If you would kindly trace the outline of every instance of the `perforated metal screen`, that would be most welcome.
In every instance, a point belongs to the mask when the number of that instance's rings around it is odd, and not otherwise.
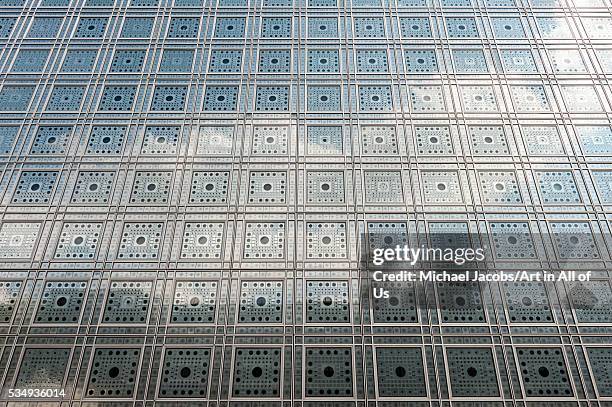
[[[19,400],[65,406],[148,405],[383,407],[416,406],[609,406],[612,401],[612,289],[610,285],[610,211],[612,207],[612,3],[604,0],[0,0],[0,403],[18,402],[19,390],[62,390],[63,399],[27,392]],[[481,235],[491,254],[491,267],[510,267],[518,261],[536,261],[542,267],[598,266],[591,282],[524,283],[392,284],[388,301],[372,297],[368,278],[360,267],[361,244],[366,232],[373,233],[370,248],[446,232],[459,247],[471,236]]]

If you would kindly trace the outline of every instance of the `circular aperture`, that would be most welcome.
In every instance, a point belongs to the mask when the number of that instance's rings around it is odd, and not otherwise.
[[[109,371],[108,373],[109,377],[114,378],[118,377],[119,373],[120,373],[119,368],[115,367],[112,367]]]
[[[188,367],[183,367],[180,371],[180,375],[182,378],[186,378],[190,376],[191,374],[191,369]]]
[[[406,373],[406,369],[404,367],[400,366],[398,366],[397,368],[396,366],[395,372],[396,376],[402,378],[400,377],[405,377]]]

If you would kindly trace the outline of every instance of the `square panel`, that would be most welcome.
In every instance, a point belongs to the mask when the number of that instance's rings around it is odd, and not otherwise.
[[[289,131],[287,127],[267,127],[256,126],[253,131],[253,139],[251,149],[251,153],[255,155],[283,155],[288,153],[288,133]]]
[[[63,72],[91,72],[93,69],[94,63],[97,56],[98,52],[97,50],[89,50],[76,49],[72,50],[68,50],[64,59],[61,70]]]
[[[586,17],[581,17],[585,30],[587,34],[588,38],[598,40],[607,39],[611,39],[612,37],[610,33],[612,30],[612,20],[609,16],[603,17]]]
[[[377,17],[356,17],[353,19],[354,29],[354,34],[356,38],[385,38],[385,33],[384,22],[383,18]]]
[[[0,111],[7,112],[18,112],[27,110],[33,95],[34,95],[34,86],[23,86],[9,85],[11,86],[4,85],[0,91]]]
[[[521,126],[521,132],[523,136],[527,152],[530,155],[560,155],[564,153],[563,146],[557,127],[551,126]]]
[[[54,257],[57,259],[72,260],[93,260],[96,254],[102,231],[102,223],[70,223],[63,224]]]
[[[307,109],[312,112],[339,111],[341,110],[341,88],[338,86],[309,86],[307,92]]]
[[[181,127],[175,126],[148,126],[145,130],[141,152],[143,154],[173,155],[177,153],[179,140],[181,131]]]
[[[534,173],[540,194],[544,203],[547,204],[561,204],[580,203],[581,199],[571,171],[535,171]]]
[[[401,8],[402,7],[408,7],[406,8],[413,7],[426,7],[427,5],[427,0],[397,0],[397,6]]]
[[[218,17],[216,20],[215,30],[214,33],[214,37],[219,38],[243,38],[245,32],[246,22],[244,18],[240,17]]]
[[[22,283],[18,281],[0,281],[0,323],[9,323],[11,320],[18,304],[22,287]],[[3,254],[0,258],[7,258],[7,256]],[[0,231],[0,239],[2,235],[2,231]],[[2,239],[0,240],[0,245],[1,246]]]
[[[310,38],[337,38],[339,35],[338,20],[337,18],[321,17],[308,17],[308,34]]]
[[[6,17],[4,18],[0,18],[0,38],[8,38],[14,26],[17,19],[13,17]]]
[[[462,86],[460,89],[460,94],[464,110],[467,112],[493,112],[498,111],[498,108],[494,93],[493,87],[489,86]]]
[[[390,112],[393,108],[393,98],[390,86],[383,85],[381,86],[371,86],[361,85],[358,87],[359,97],[359,109],[364,112]]]
[[[592,231],[588,223],[584,222],[551,222],[550,225],[552,232],[554,245],[560,259],[576,259],[591,260],[600,258]]]
[[[23,171],[20,176],[11,202],[14,204],[28,204],[33,205],[48,204],[52,196],[59,174],[57,171]]]
[[[538,70],[532,52],[529,50],[511,50],[507,49],[505,50],[500,50],[499,52],[504,71],[511,74],[519,74],[536,73]]]
[[[101,205],[107,204],[109,203],[116,173],[113,171],[82,171],[78,174],[75,187],[74,188],[70,202],[74,204]]]
[[[81,105],[85,92],[85,88],[80,86],[55,86],[47,104],[46,109],[50,111],[77,111]]]
[[[478,38],[478,31],[476,21],[474,18],[468,17],[446,17],[445,22],[447,33],[449,38]]]
[[[422,353],[420,348],[408,347],[376,347],[376,354],[377,388],[379,397],[426,397],[427,393],[424,374],[424,363]]]
[[[235,131],[233,127],[226,126],[222,127],[210,126],[202,126],[199,130],[196,150],[197,154],[217,156],[220,155],[232,155],[234,136]]]
[[[238,318],[240,323],[252,323],[256,324],[271,323],[281,323],[283,320],[283,283],[280,281],[243,281],[241,285],[239,314]]]
[[[571,397],[573,393],[569,376],[561,348],[552,347],[550,348],[521,348],[516,351],[525,393],[527,397]]]
[[[385,126],[363,126],[361,129],[361,144],[362,154],[367,155],[382,155],[399,154],[397,136],[395,127]]]
[[[350,322],[349,291],[347,282],[343,281],[307,281],[307,299],[306,318],[307,322],[316,323],[346,323]]]
[[[156,86],[151,104],[151,111],[184,111],[188,88],[187,86]]]
[[[324,73],[339,72],[339,54],[338,50],[312,50],[312,49],[308,51],[308,73]]]
[[[258,86],[256,95],[255,106],[255,111],[268,111],[272,112],[277,111],[289,111],[289,87],[285,86]]]
[[[55,38],[58,33],[63,20],[63,18],[51,17],[44,17],[34,17],[27,35],[27,38],[35,39],[46,38]]]
[[[343,172],[335,171],[309,171],[306,176],[307,180],[307,203],[328,204],[341,204],[345,202],[345,197],[344,176]]]
[[[157,205],[169,203],[168,202],[171,190],[173,173],[171,172],[136,171],[130,199],[131,204]]]
[[[137,38],[149,38],[152,32],[155,20],[154,18],[146,17],[127,17],[124,21],[121,31],[120,38],[126,39]]]
[[[570,284],[568,288],[568,293],[576,318],[579,323],[585,323],[589,324],[598,323],[608,323],[612,322],[612,289],[608,281],[590,281],[586,282],[575,282]]]
[[[566,107],[569,112],[577,113],[588,112],[602,112],[603,108],[598,96],[596,89],[592,86],[561,86],[561,91]]]
[[[464,282],[446,283],[436,284],[441,318],[443,322],[461,324],[485,323],[486,321],[480,288],[477,282]]]
[[[368,222],[367,229],[368,253],[373,254],[374,250],[383,250],[390,247],[394,248],[397,245],[403,246],[408,244],[408,232],[406,222]],[[407,285],[407,291],[411,290],[408,283]]]
[[[423,198],[425,203],[436,204],[463,203],[463,198],[458,173],[453,171],[423,171],[421,174],[423,189]]]
[[[87,283],[83,281],[48,281],[45,285],[35,317],[36,323],[51,324],[55,324],[78,323],[80,317],[87,291]]]
[[[600,49],[599,50],[595,50],[595,51],[603,72],[606,73],[612,73],[612,50]]]
[[[37,130],[30,152],[31,154],[50,155],[61,155],[66,154],[69,144],[71,134],[73,130],[72,126],[40,126]]]
[[[258,70],[262,73],[286,73],[290,72],[291,66],[291,50],[259,50]]]
[[[217,282],[211,281],[177,281],[176,283],[172,308],[171,319],[171,323],[213,323],[215,320],[215,316],[218,294],[218,286]]]
[[[164,355],[159,391],[159,397],[164,398],[199,398],[206,397],[210,372],[211,356],[211,350],[206,348],[169,348],[165,350]]]
[[[417,153],[420,155],[453,155],[454,150],[449,128],[445,126],[415,126],[414,128],[416,139],[416,143]]]
[[[542,38],[545,39],[569,39],[573,38],[573,35],[569,25],[566,20],[562,17],[536,17],[536,23]]]
[[[527,85],[523,86],[515,85],[510,87],[510,91],[515,109],[519,112],[544,112],[551,111],[551,107],[548,101],[544,87],[540,85]]]
[[[146,50],[116,50],[113,59],[111,63],[110,72],[117,73],[137,73],[142,71],[143,66],[146,54]]]
[[[251,222],[246,224],[246,233],[243,256],[247,259],[280,259],[284,258],[285,239],[285,224],[280,222],[258,223]]]
[[[583,61],[579,50],[563,49],[556,50],[549,50],[548,53],[551,64],[555,72],[564,74],[583,73],[581,74],[588,73],[587,69]]]
[[[528,223],[524,222],[491,222],[491,235],[494,243],[493,247],[495,252],[495,257],[499,259],[536,259],[536,253],[533,240],[531,235]]]
[[[172,39],[181,38],[196,38],[199,30],[200,20],[198,17],[175,17],[170,20],[170,24],[168,30],[167,37]]]
[[[418,321],[417,310],[417,300],[415,290],[413,283],[386,282],[384,283],[373,283],[373,288],[379,288],[388,291],[390,298],[373,298],[373,314],[374,322],[380,324],[399,324],[414,323]]]
[[[602,203],[612,203],[612,171],[603,171],[593,171],[591,172],[597,191],[599,198]]]
[[[12,66],[11,71],[16,73],[27,72],[42,72],[51,51],[44,49],[21,49],[18,53]]]
[[[19,127],[15,126],[2,126],[0,129],[0,154],[10,154],[13,148],[13,146],[18,137]]]
[[[1,225],[0,232],[0,259],[28,259],[32,256],[36,242],[40,233],[41,223],[25,222],[6,222]]]
[[[482,196],[483,204],[517,204],[523,202],[519,188],[517,179],[514,171],[479,171],[478,176],[480,183],[479,185]]]
[[[612,154],[612,129],[608,126],[576,126],[575,129],[580,144],[584,153],[588,155],[605,155]]]
[[[410,98],[412,111],[421,113],[426,112],[445,112],[446,110],[444,100],[442,86],[410,86]]]
[[[118,259],[140,260],[157,259],[162,239],[163,227],[163,223],[126,223],[123,228],[121,242],[117,255]]]
[[[452,51],[453,62],[454,68],[456,73],[487,73],[488,69],[485,56],[483,50],[461,49],[462,50],[456,49]]]
[[[237,110],[238,96],[239,89],[238,86],[207,86],[204,98],[203,111],[233,111]]]
[[[470,240],[467,223],[463,222],[450,222],[429,222],[428,226],[429,228],[429,234],[432,247],[468,248],[472,246]]]
[[[232,393],[234,397],[265,398],[276,398],[280,396],[280,379],[283,368],[281,364],[281,348],[248,348],[238,347],[235,352],[234,360],[233,375]]]
[[[131,111],[137,90],[136,86],[105,86],[98,109],[102,111]]]
[[[342,126],[307,126],[307,153],[313,155],[339,155],[343,153]]]
[[[432,30],[431,25],[427,17],[401,17],[400,20],[400,25],[401,35],[406,38],[433,38]]]
[[[364,50],[357,50],[356,53],[357,73],[387,73],[389,70],[389,64],[387,54],[387,50],[369,49]]]
[[[404,50],[404,58],[406,66],[406,72],[415,74],[438,73],[439,69],[435,50],[420,49],[418,50]]]
[[[241,72],[242,65],[243,51],[241,50],[234,50],[218,49],[213,51],[212,49],[209,60],[209,72],[214,73],[237,73]]]
[[[337,5],[337,0],[308,0],[308,6],[311,7],[336,7]]]
[[[364,174],[365,198],[365,202],[371,204],[402,203],[403,201],[403,191],[401,175],[399,171],[366,171]]]
[[[152,287],[152,282],[121,281],[123,282],[112,282],[109,288],[108,295],[104,309],[103,322],[111,324],[142,324],[146,323],[151,300],[150,299]]]
[[[312,347],[306,349],[305,365],[306,387],[306,397],[331,397],[339,398],[352,397],[353,393],[353,366],[351,349],[344,347],[333,347],[319,348]]]
[[[521,323],[541,323],[554,322],[549,301],[544,284],[541,282],[506,282],[502,284],[503,292],[510,321]]]
[[[320,223],[307,223],[307,243],[306,254],[308,259],[343,259],[347,257],[347,232],[345,223],[337,222],[324,222]]]
[[[105,32],[108,22],[108,18],[96,18],[92,17],[88,18],[82,17],[79,21],[74,34],[74,38],[102,38]]]
[[[445,349],[448,361],[452,395],[455,397],[499,397],[499,391],[497,380],[498,375],[496,371],[491,349],[487,348],[457,348],[454,347]]]
[[[261,38],[288,38],[291,36],[292,26],[292,22],[291,18],[281,17],[263,17],[261,23]]]
[[[91,154],[116,155],[121,153],[123,148],[124,142],[127,136],[127,127],[123,126],[93,126],[91,132],[87,145],[87,154]]]
[[[24,389],[61,389],[64,383],[64,378],[69,362],[71,350],[66,348],[27,348],[24,352],[23,358],[20,365],[15,382],[15,388]]]
[[[587,351],[588,358],[599,396],[604,397],[612,397],[612,348],[608,347],[589,347]]]
[[[228,171],[214,171],[212,172],[202,171],[193,172],[193,176],[191,186],[190,203],[209,204],[223,204],[227,202],[229,185],[229,179],[230,175]]]
[[[136,382],[141,355],[140,349],[130,348],[123,349],[119,348],[97,348],[94,352],[92,366],[95,367],[89,370],[89,378],[86,390],[87,397],[96,398],[132,398],[135,391]]]
[[[283,171],[251,171],[249,175],[249,188],[248,201],[251,204],[266,205],[286,204],[287,177],[287,173]]]
[[[493,31],[495,37],[499,39],[526,38],[526,35],[523,27],[520,18],[516,17],[497,17],[495,18],[491,18],[491,23]]]

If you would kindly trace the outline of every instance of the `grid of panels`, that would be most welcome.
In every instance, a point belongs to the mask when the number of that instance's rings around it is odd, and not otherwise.
[[[359,240],[366,229],[396,237],[398,224],[425,237],[428,231],[487,231],[496,264],[537,257],[549,265],[588,257],[609,270],[612,133],[611,125],[612,23],[609,0],[578,1],[500,0],[301,0],[137,0],[31,0],[4,2],[0,25],[0,356],[7,368],[0,401],[8,401],[8,387],[62,387],[75,402],[201,398],[214,405],[262,400],[260,405],[351,406],[483,399],[492,405],[547,397],[555,405],[574,405],[612,396],[609,377],[612,294],[607,271],[588,284],[548,284],[525,287],[488,283],[475,286],[393,288],[388,303],[371,298],[359,269]]]

